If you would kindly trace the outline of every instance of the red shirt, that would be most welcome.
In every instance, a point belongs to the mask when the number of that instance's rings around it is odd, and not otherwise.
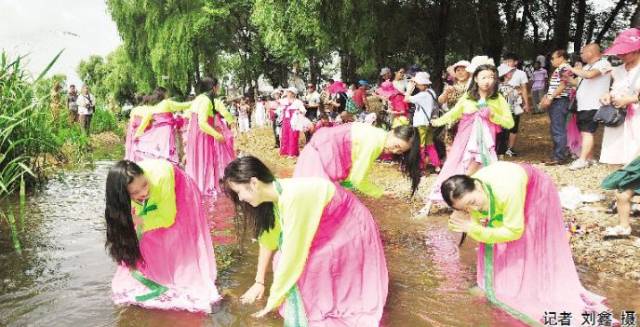
[[[358,88],[353,94],[352,99],[356,105],[360,108],[362,108],[364,105],[365,97],[366,93],[364,88]]]

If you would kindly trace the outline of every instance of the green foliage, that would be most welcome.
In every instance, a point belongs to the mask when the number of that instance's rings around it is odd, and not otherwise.
[[[91,133],[96,134],[109,131],[112,131],[121,136],[122,136],[123,132],[119,125],[116,116],[112,112],[101,107],[98,107],[94,112],[92,119],[91,126]]]
[[[54,88],[55,84],[61,86],[66,82],[64,76],[56,75],[45,79],[46,69],[36,80],[32,80],[30,75],[22,66],[23,57],[12,59],[3,51],[0,55],[0,199],[18,190],[22,182],[30,185],[44,178],[46,169],[52,164],[84,157],[88,149],[89,139],[82,132],[77,124],[69,122],[66,102],[62,101],[63,94]],[[97,113],[97,122],[94,126],[94,131],[119,130],[112,112]],[[84,68],[88,74],[95,72],[97,64],[92,64]],[[59,55],[46,68],[50,68]],[[64,102],[64,106],[60,108],[60,102]],[[73,150],[65,152],[65,147]],[[97,63],[100,60],[92,60]],[[55,106],[53,99],[57,101]]]

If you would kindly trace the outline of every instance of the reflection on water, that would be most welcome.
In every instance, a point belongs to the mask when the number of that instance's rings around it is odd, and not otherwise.
[[[40,191],[28,197],[24,217],[16,217],[23,252],[19,256],[14,249],[9,228],[5,221],[0,222],[0,325],[19,326],[278,326],[282,324],[275,314],[266,319],[256,320],[249,315],[264,306],[264,300],[254,305],[241,306],[236,299],[254,282],[257,245],[247,243],[245,253],[237,256],[227,270],[219,273],[218,285],[225,298],[215,307],[216,313],[209,315],[170,311],[148,310],[134,307],[120,308],[113,305],[110,299],[110,283],[115,266],[104,251],[104,182],[110,162],[98,162],[92,170],[65,173],[52,180]],[[467,291],[475,282],[475,243],[467,240],[460,251],[457,247],[458,236],[446,232],[445,217],[433,217],[426,221],[411,221],[408,206],[396,200],[367,201],[378,222],[383,236],[390,275],[390,290],[383,320],[385,326],[519,326],[518,322],[488,305],[484,299],[471,296]],[[640,311],[640,295],[622,281],[598,278],[596,274],[580,273],[588,289],[607,296],[616,316],[623,309]],[[228,247],[237,242],[233,232],[232,205],[227,201],[219,200],[211,214],[214,242]],[[11,205],[14,212],[18,213],[17,200]]]

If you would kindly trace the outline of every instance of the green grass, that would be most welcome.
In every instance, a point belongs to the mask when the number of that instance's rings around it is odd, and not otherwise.
[[[69,121],[63,93],[52,96],[53,85],[61,81],[55,77],[45,78],[46,74],[62,53],[61,50],[49,64],[46,69],[35,78],[23,67],[23,57],[11,58],[4,52],[0,53],[0,200],[17,191],[22,187],[21,194],[25,193],[24,188],[28,188],[46,179],[46,172],[56,165],[63,163],[85,162],[91,158],[89,137],[83,134],[78,124]],[[95,134],[114,130],[119,136],[123,133],[116,116],[111,112],[98,107],[93,117],[91,133]]]

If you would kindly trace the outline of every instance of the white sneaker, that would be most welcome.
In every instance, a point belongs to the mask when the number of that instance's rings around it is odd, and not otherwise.
[[[606,237],[610,237],[629,236],[631,233],[631,227],[627,227],[627,228],[623,227],[620,225],[615,225],[617,226],[605,228],[604,236]]]
[[[585,168],[589,166],[589,164],[586,160],[578,159],[577,159],[570,165],[569,169],[572,170],[577,170]]]

